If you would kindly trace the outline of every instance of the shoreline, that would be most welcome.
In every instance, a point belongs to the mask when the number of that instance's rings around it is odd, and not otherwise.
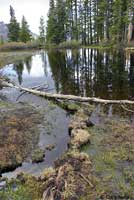
[[[134,47],[130,47],[126,45],[121,45],[117,44],[109,45],[79,45],[73,46],[73,44],[62,46],[54,44],[48,44],[44,45],[44,46],[39,44],[35,42],[27,43],[12,42],[10,43],[6,43],[2,45],[0,45],[0,53],[15,51],[20,51],[37,50],[42,50],[40,49],[48,50],[50,49],[59,50],[73,49],[72,50],[83,48],[86,48],[102,50],[109,50],[116,49],[121,50],[119,49],[128,50],[134,50]]]

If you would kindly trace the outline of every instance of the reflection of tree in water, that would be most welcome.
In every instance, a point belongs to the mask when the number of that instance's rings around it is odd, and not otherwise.
[[[68,52],[52,51],[54,52],[49,52],[48,55],[50,65],[53,75],[54,81],[55,79],[55,84],[57,92],[59,92],[59,91],[64,94],[74,94],[79,95],[80,93],[80,71],[80,52],[78,51],[66,51]]]
[[[112,64],[112,80],[113,94],[113,98],[116,99],[127,99],[128,97],[128,86],[129,88],[128,81],[128,73],[125,69],[125,57],[124,52],[120,52],[120,51],[118,52],[114,52],[112,56],[113,63]]]
[[[13,68],[16,72],[18,76],[18,81],[21,86],[23,80],[22,77],[23,71],[24,69],[24,65],[22,61],[17,62],[19,63],[14,64],[14,67]]]
[[[60,83],[63,87],[64,83],[64,79],[67,80],[67,75],[66,77],[67,73],[66,66],[65,54],[58,51],[50,51],[49,53],[48,51],[48,56],[49,62],[53,76],[53,78],[55,82],[56,91],[59,92],[60,92]]]
[[[40,55],[41,55],[42,65],[42,66],[44,69],[44,73],[46,76],[47,78],[48,74],[48,71],[47,66],[48,68],[47,59],[47,55],[45,51],[42,51]]]
[[[28,56],[30,57],[25,58],[24,63],[26,66],[28,73],[30,74],[32,66],[32,56]]]
[[[110,92],[111,90],[111,68],[109,54],[105,53],[107,52],[102,52],[98,50],[95,50],[94,53],[93,57],[94,61],[94,72],[93,87],[94,95],[101,98],[110,98],[111,94]]]
[[[129,91],[130,95],[131,96],[129,97],[134,99],[134,53],[130,53],[130,65],[129,78],[130,90]]]
[[[61,93],[68,94],[73,94],[85,96],[96,96],[101,98],[116,99],[124,99],[129,98],[129,88],[130,90],[130,95],[134,97],[134,55],[130,55],[130,62],[129,81],[128,78],[128,73],[125,68],[126,60],[124,52],[118,51],[113,52],[105,51],[107,52],[97,50],[85,49],[77,50],[74,51],[68,50],[65,52],[55,51],[57,52],[49,52],[48,54],[50,66],[52,70],[53,76],[55,83],[57,92],[59,92],[59,88],[61,87]]]

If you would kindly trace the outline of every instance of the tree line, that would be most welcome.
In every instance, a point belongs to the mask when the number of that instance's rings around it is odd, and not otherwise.
[[[12,6],[10,6],[10,23],[8,25],[9,34],[8,32],[8,38],[10,42],[17,42],[21,41],[22,42],[26,42],[31,40],[31,32],[29,28],[29,26],[27,22],[25,17],[24,16],[22,17],[21,26],[17,21],[17,20],[15,16],[15,12]]]
[[[130,42],[134,37],[134,0],[50,0],[49,11],[48,15],[47,28],[47,42],[54,43],[58,44],[65,41],[72,40],[80,41],[84,45],[94,44],[98,44],[111,42],[112,43],[121,43]]]
[[[8,29],[9,33],[8,34],[8,38],[9,42],[23,42],[25,43],[32,40],[33,39],[32,37],[32,33],[30,29],[29,28],[28,22],[27,21],[25,17],[26,16],[22,16],[22,18],[21,25],[17,20],[15,14],[15,12],[12,6],[10,6],[10,23],[8,25]],[[43,43],[44,45],[45,39],[45,22],[43,16],[41,16],[40,19],[39,33],[39,37],[38,38],[42,45]]]

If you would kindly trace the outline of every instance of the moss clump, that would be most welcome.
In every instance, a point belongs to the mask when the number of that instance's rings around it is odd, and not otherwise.
[[[70,122],[69,127],[69,131],[71,139],[70,140],[69,145],[73,148],[78,149],[82,146],[90,142],[90,135],[88,127],[89,127],[89,118],[88,113],[83,110],[85,109],[79,109],[81,110],[77,111]]]
[[[76,129],[73,129],[71,135],[72,138],[70,144],[72,146],[75,148],[80,148],[81,146],[86,144],[90,142],[90,135],[88,130],[78,129],[74,130]]]
[[[44,160],[45,154],[44,150],[40,149],[36,149],[33,153],[31,158],[33,163],[43,162],[42,161]]]
[[[67,111],[72,113],[72,114],[76,112],[80,109],[80,104],[79,103],[67,102],[65,101],[64,103],[63,101],[59,103],[60,104],[58,105]]]

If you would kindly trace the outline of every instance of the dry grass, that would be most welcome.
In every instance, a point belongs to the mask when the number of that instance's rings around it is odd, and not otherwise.
[[[15,50],[19,50],[32,49],[40,47],[38,46],[40,45],[36,42],[29,42],[25,43],[21,42],[8,42],[10,43],[6,43],[2,45],[0,45],[0,51],[6,51]]]

